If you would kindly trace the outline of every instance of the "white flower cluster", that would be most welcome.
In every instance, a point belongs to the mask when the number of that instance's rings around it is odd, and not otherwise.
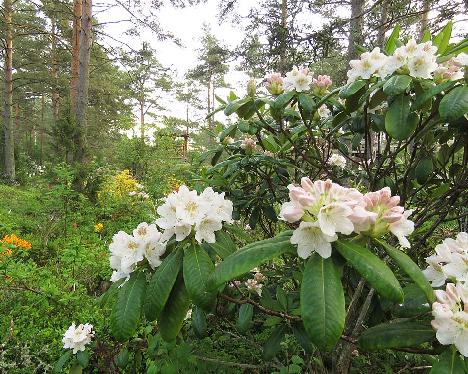
[[[177,241],[183,241],[194,229],[195,233],[195,238],[200,244],[204,241],[211,243],[215,243],[215,232],[222,228],[222,221],[232,223],[232,215],[233,207],[232,202],[224,198],[224,193],[217,193],[210,187],[206,188],[199,196],[195,190],[190,191],[184,184],[179,190],[168,195],[162,205],[158,207],[157,212],[160,216],[156,221],[157,226],[164,230],[162,237],[165,241],[175,235]]]
[[[91,340],[94,336],[93,326],[90,324],[80,324],[77,328],[74,322],[72,324],[65,333],[62,340],[65,349],[72,349],[74,355],[79,351],[84,351],[87,344],[91,342]]]
[[[323,104],[318,109],[318,114],[321,119],[325,119],[329,117],[331,113],[332,112],[328,109],[327,105]]]
[[[166,248],[166,242],[162,240],[162,235],[158,230],[155,224],[148,224],[145,222],[139,224],[131,236],[122,230],[113,236],[112,243],[108,246],[111,253],[110,260],[110,266],[114,271],[111,277],[111,281],[115,282],[120,279],[128,278],[135,268],[138,263],[146,258],[148,262],[153,269],[157,267],[161,264],[160,256],[164,255]]]
[[[407,44],[396,49],[391,57],[381,53],[378,47],[374,48],[371,52],[366,52],[361,55],[359,60],[351,60],[350,65],[351,69],[347,72],[348,78],[348,82],[352,82],[360,78],[364,79],[368,79],[374,76],[384,78],[392,74],[398,70],[413,77],[431,79],[433,73],[438,67],[436,60],[437,47],[433,46],[431,42],[417,43],[414,39],[410,39]]]
[[[249,279],[245,282],[245,286],[246,286],[248,291],[250,292],[254,292],[261,296],[262,292],[262,287],[264,286],[255,279]]]
[[[251,154],[255,151],[256,147],[256,141],[253,137],[247,136],[245,136],[242,141],[240,145],[240,147],[244,150],[246,154]]]
[[[336,166],[343,169],[346,167],[346,158],[341,155],[334,153],[328,158],[327,163],[328,164],[332,166]]]
[[[439,342],[444,345],[449,345],[453,344],[463,356],[468,357],[468,288],[460,283],[456,285],[452,283],[448,283],[445,290],[435,290],[437,301],[432,304],[432,313],[434,318],[431,323],[436,332],[436,337]]]
[[[399,196],[391,196],[391,192],[388,187],[376,192],[371,192],[364,195],[355,189],[343,187],[329,180],[312,182],[309,178],[305,177],[301,181],[301,186],[288,185],[290,201],[283,204],[280,214],[281,218],[289,222],[301,221],[299,227],[294,231],[290,240],[292,244],[298,244],[298,257],[307,258],[315,251],[325,259],[331,256],[331,243],[338,239],[337,233],[350,236],[353,232],[378,237],[390,232],[397,237],[401,246],[406,247],[411,246],[406,237],[414,231],[414,223],[407,218],[412,211],[405,211],[403,207],[398,206]]]
[[[132,197],[135,196],[145,199],[149,199],[149,194],[144,191],[143,192],[144,186],[138,183],[134,186],[136,187],[138,191],[131,191],[127,194]]]
[[[433,287],[438,287],[444,285],[447,280],[459,282],[468,282],[468,234],[464,232],[460,232],[455,239],[449,238],[446,239],[435,247],[435,254],[425,258],[429,266],[423,271],[426,277],[431,283]]]
[[[286,78],[285,76],[283,84],[285,90],[296,90],[296,92],[301,92],[309,90],[313,80],[312,74],[308,68],[303,68],[299,69],[295,66],[290,72],[286,73]]]

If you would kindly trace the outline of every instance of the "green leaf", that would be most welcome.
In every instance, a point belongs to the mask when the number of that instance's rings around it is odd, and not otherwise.
[[[69,360],[71,356],[72,352],[69,350],[67,350],[57,361],[54,366],[53,371],[53,373],[61,373],[64,366]]]
[[[177,248],[167,256],[156,270],[151,279],[148,285],[144,305],[144,312],[148,320],[152,321],[159,317],[168,299],[172,289],[175,283],[182,263],[183,251]]]
[[[216,243],[203,243],[202,247],[211,247],[215,251],[217,255],[223,259],[231,254],[236,251],[236,245],[229,236],[222,231],[218,231],[215,235],[216,235]]]
[[[345,315],[345,307],[344,294],[341,282],[339,271],[334,264],[332,258],[324,259],[316,253],[310,257],[305,266],[300,294],[300,304],[301,314],[306,331],[315,345],[326,350],[330,350],[338,341],[344,329]]]
[[[428,301],[425,293],[416,284],[412,283],[403,288],[404,296],[404,302],[400,304],[395,304],[393,308],[393,314],[398,317],[412,317],[424,314],[430,311],[431,307]]]
[[[286,327],[282,325],[275,328],[270,336],[265,343],[263,347],[263,355],[265,360],[270,360],[274,358],[278,353],[281,349],[281,342],[285,336]]]
[[[120,288],[119,293],[111,314],[110,322],[110,326],[112,334],[117,340],[123,341],[132,337],[136,331],[141,314],[141,310],[146,284],[146,275],[141,272],[137,273],[133,273],[128,281]]]
[[[428,302],[432,304],[435,300],[434,293],[432,287],[423,273],[419,267],[407,254],[400,250],[395,248],[387,243],[379,239],[375,239],[377,243],[378,243],[384,248],[387,253],[397,264],[414,282],[425,294]]]
[[[82,368],[86,368],[88,366],[89,360],[89,356],[88,352],[84,351],[79,351],[78,353],[77,351],[76,357],[77,361]]]
[[[437,362],[433,366],[429,374],[466,374],[466,369],[464,360],[460,356],[460,355],[455,348],[451,346],[440,355]]]
[[[348,98],[352,96],[362,89],[368,83],[364,80],[358,80],[356,81],[351,83],[344,86],[342,90],[340,91],[339,96],[342,98]]]
[[[114,362],[117,367],[121,369],[123,369],[128,365],[129,357],[129,352],[127,348],[125,347],[124,347],[117,356],[114,357]]]
[[[369,350],[375,350],[395,348],[400,348],[417,346],[423,343],[430,342],[436,337],[433,329],[429,323],[425,324],[417,322],[396,322],[394,323],[384,323],[368,329],[358,339],[359,345],[362,349]]]
[[[336,248],[347,261],[363,278],[367,280],[376,291],[385,298],[399,303],[403,301],[403,291],[398,281],[393,273],[387,265],[375,255],[366,248],[358,244],[343,240],[339,240],[335,242]]]
[[[429,30],[425,30],[423,34],[423,36],[421,40],[422,44],[423,43],[427,42],[431,40],[431,34]]]
[[[169,298],[159,318],[158,323],[159,328],[162,338],[166,341],[173,341],[177,336],[183,324],[183,322],[187,315],[187,312],[191,303],[189,296],[184,283],[183,277],[179,274],[176,282],[172,290]]]
[[[311,353],[313,350],[313,346],[311,340],[306,332],[302,322],[298,322],[291,325],[291,328],[296,339],[301,346],[307,353]]]
[[[200,308],[195,306],[193,309],[192,314],[192,327],[194,331],[198,337],[203,337],[206,335],[207,329],[206,316],[204,311]]]
[[[388,96],[395,96],[403,93],[407,90],[410,85],[412,81],[412,77],[405,75],[395,75],[386,81],[383,87],[384,93]]]
[[[417,123],[418,116],[414,113],[410,116],[410,98],[406,95],[398,95],[390,105],[385,117],[385,128],[387,132],[391,137],[399,140],[403,140],[409,137],[415,130]]]
[[[439,106],[439,113],[442,118],[448,121],[454,121],[461,117],[468,112],[468,87],[464,86],[458,86],[452,90],[446,95],[442,99]]]
[[[397,48],[397,44],[396,43],[399,37],[400,31],[400,25],[396,25],[393,30],[391,34],[387,40],[384,49],[387,55],[392,55],[396,48]]]
[[[239,309],[238,317],[236,325],[236,327],[240,332],[244,332],[248,330],[250,327],[252,323],[253,311],[253,305],[249,304],[242,304]]]
[[[295,91],[290,91],[279,95],[278,96],[273,103],[272,107],[273,106],[276,109],[282,108],[286,106],[294,96],[295,95]]]
[[[418,163],[415,169],[415,176],[418,183],[423,184],[427,181],[432,174],[433,172],[433,163],[431,158],[422,158]]]
[[[74,364],[70,369],[69,374],[82,374],[82,367],[78,364]]]
[[[453,23],[450,20],[447,24],[435,38],[433,44],[438,47],[438,49],[437,54],[442,55],[445,51],[446,50],[449,43],[451,36]]]
[[[212,292],[206,292],[206,285],[207,281],[213,272],[215,267],[208,254],[197,244],[192,244],[185,252],[183,262],[183,275],[187,292],[194,302],[197,305],[207,310],[211,309],[216,295]]]
[[[448,81],[432,87],[424,91],[423,92],[422,94],[417,96],[415,101],[413,104],[413,108],[414,110],[418,110],[422,108],[431,98],[451,88],[455,83],[454,81]]]
[[[298,97],[299,103],[306,115],[306,116],[310,116],[314,110],[314,102],[310,95],[304,93],[300,93]]]
[[[279,235],[271,239],[261,241],[247,245],[231,255],[225,258],[215,269],[215,271],[210,281],[210,289],[215,289],[226,282],[246,273],[252,269],[278,256],[287,252],[294,252],[295,248],[290,242],[290,232],[289,235]]]
[[[228,116],[236,112],[240,107],[249,102],[253,100],[251,99],[253,98],[247,97],[246,98],[235,100],[231,102],[225,107],[224,112],[225,115]]]

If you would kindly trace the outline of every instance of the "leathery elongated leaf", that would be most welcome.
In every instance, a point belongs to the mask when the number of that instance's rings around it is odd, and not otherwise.
[[[404,322],[386,323],[375,326],[366,330],[359,339],[359,343],[360,347],[366,350],[372,350],[409,347],[417,346],[423,343],[432,341],[435,337],[435,334],[433,329],[429,323],[409,322]]]
[[[367,280],[376,291],[382,296],[394,302],[402,302],[404,294],[400,284],[391,270],[384,262],[366,248],[358,244],[343,240],[339,240],[334,243],[336,248],[347,261],[363,278]]]
[[[211,290],[216,288],[226,282],[246,273],[252,269],[282,254],[295,251],[294,247],[290,242],[290,234],[288,235],[281,234],[273,238],[250,244],[242,248],[224,259],[216,268],[209,282],[208,289]]]
[[[169,298],[164,308],[158,321],[159,330],[163,339],[167,341],[173,341],[177,336],[187,315],[187,312],[191,303],[189,296],[184,283],[183,278],[180,273],[172,290]]]
[[[112,335],[118,340],[126,340],[133,336],[136,331],[140,317],[143,298],[146,285],[146,275],[140,272],[138,273],[133,273],[128,281],[120,288],[116,302],[114,305],[111,315],[110,324]]]
[[[183,254],[183,250],[175,250],[164,259],[161,265],[157,268],[150,281],[147,288],[144,305],[145,316],[151,321],[158,318],[168,299],[172,289],[176,281],[182,262]]]
[[[214,265],[211,259],[205,250],[198,244],[192,244],[185,252],[183,262],[183,272],[184,280],[187,291],[194,303],[205,309],[210,309],[210,307],[215,298],[215,293],[211,292],[207,292],[206,288],[207,282],[214,270]]]
[[[460,356],[457,350],[452,346],[451,346],[443,352],[439,357],[437,362],[433,366],[429,374],[466,374],[466,366],[464,360]]]
[[[418,265],[404,252],[393,247],[387,243],[381,240],[376,239],[376,242],[382,246],[390,257],[394,260],[397,264],[414,282],[424,293],[429,303],[433,303],[435,300],[435,296],[432,287],[425,276],[422,272]]]
[[[344,293],[341,282],[339,271],[331,258],[325,259],[315,253],[307,262],[304,271],[300,294],[300,308],[304,326],[313,343],[319,347],[329,350],[337,343],[343,331],[345,319],[345,308]]]

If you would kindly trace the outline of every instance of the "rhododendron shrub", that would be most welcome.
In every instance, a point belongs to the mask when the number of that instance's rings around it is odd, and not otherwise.
[[[169,342],[182,337],[187,317],[197,337],[207,331],[206,315],[223,313],[223,318],[231,318],[241,334],[252,328],[254,319],[264,321],[255,328],[273,328],[264,346],[266,360],[271,360],[281,349],[281,342],[295,338],[306,354],[314,356],[320,368],[335,372],[349,371],[353,351],[388,349],[437,354],[443,351],[442,345],[452,345],[465,355],[465,310],[466,234],[459,234],[456,240],[447,240],[432,253],[432,236],[442,234],[441,225],[453,225],[466,214],[468,143],[468,89],[466,85],[466,41],[450,44],[450,26],[428,41],[400,40],[397,28],[384,47],[366,52],[350,64],[349,81],[340,88],[330,77],[299,65],[285,74],[266,74],[263,87],[250,79],[245,98],[232,93],[220,106],[233,121],[218,134],[217,144],[200,159],[212,161],[210,166],[202,165],[197,183],[208,188],[195,190],[182,186],[157,204],[154,222],[140,224],[133,233],[117,232],[109,248],[116,299],[111,318],[111,331],[116,339],[126,341],[136,336],[143,321]],[[449,358],[462,360],[458,353],[445,352],[437,359],[442,367]],[[448,281],[455,283],[435,293],[431,285],[442,286]],[[418,265],[427,256],[429,267],[423,272]]]

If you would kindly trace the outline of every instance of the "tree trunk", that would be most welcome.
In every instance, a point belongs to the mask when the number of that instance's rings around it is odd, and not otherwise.
[[[73,23],[72,46],[71,76],[70,95],[70,106],[72,117],[74,117],[76,112],[78,91],[79,70],[80,66],[80,42],[82,23],[82,12],[83,14],[82,1],[84,0],[74,0],[74,16]]]
[[[280,46],[279,67],[278,71],[285,75],[287,69],[286,64],[287,66],[286,57],[287,42],[288,26],[287,22],[288,12],[288,0],[281,0],[281,35]]]
[[[88,104],[89,74],[89,67],[91,47],[91,42],[92,38],[91,34],[92,30],[92,0],[83,0],[83,11],[80,40],[79,66],[76,105],[76,125],[75,148],[75,154],[74,161],[78,164],[82,164],[84,160],[85,152],[87,121],[86,117]]]
[[[12,57],[13,53],[12,30],[12,14],[13,12],[11,0],[4,0],[4,8],[5,26],[6,30],[5,35],[5,61],[4,72],[5,70],[4,91],[4,108],[3,115],[4,137],[4,169],[6,177],[11,180],[14,180],[16,176],[15,171],[14,142],[14,133],[12,119],[12,114],[13,76],[12,68],[13,62]]]
[[[141,140],[144,144],[145,138],[145,113],[144,109],[145,105],[145,101],[143,97],[139,100],[140,110],[140,134]]]
[[[363,11],[365,4],[365,0],[351,0],[351,15],[349,28],[348,47],[348,51],[347,53],[348,57],[348,61],[355,59],[358,55],[356,45],[363,45]]]
[[[210,113],[211,105],[211,76],[210,76],[208,81],[207,90],[207,117]],[[212,120],[211,116],[209,117],[208,118],[208,128],[211,129],[212,124]]]
[[[58,89],[58,74],[56,50],[56,24],[55,15],[56,14],[52,13],[51,22],[51,32],[52,36],[51,43],[51,62],[52,88],[52,111],[54,122],[58,121],[59,107],[59,103],[60,97]]]
[[[422,39],[425,31],[428,29],[428,25],[429,17],[428,19],[430,8],[430,0],[423,0],[423,7],[421,16],[420,29],[420,39]]]
[[[388,27],[387,23],[388,19],[388,1],[390,0],[383,0],[381,4],[381,12],[380,25],[378,31],[377,41],[377,45],[378,47],[383,48],[385,43],[385,32],[387,31]]]

